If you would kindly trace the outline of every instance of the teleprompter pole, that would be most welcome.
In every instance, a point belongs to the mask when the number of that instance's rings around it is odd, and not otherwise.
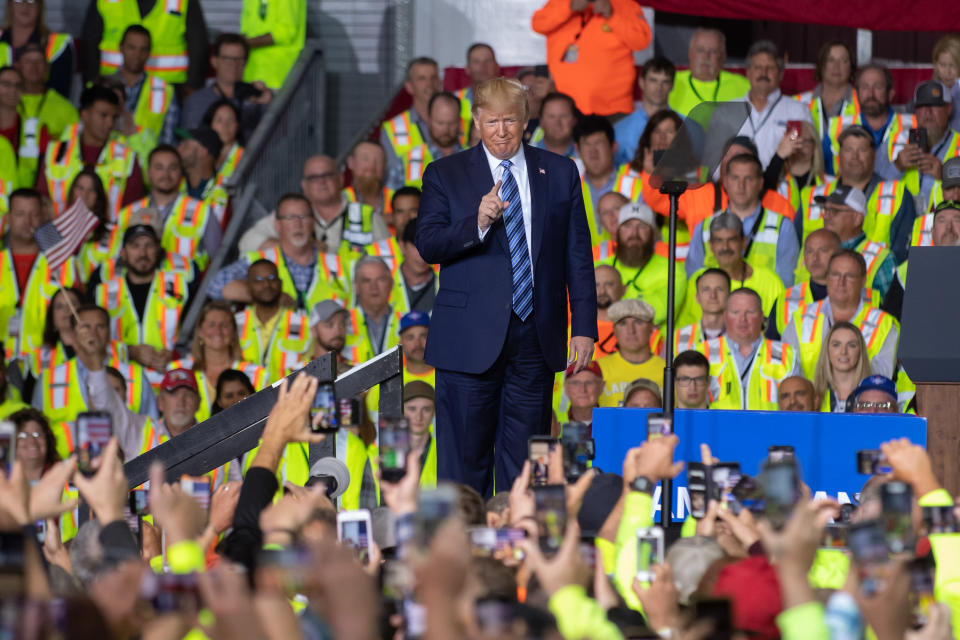
[[[660,192],[668,195],[670,203],[668,242],[668,279],[665,335],[666,339],[663,393],[663,415],[672,419],[674,411],[674,371],[673,366],[674,352],[674,317],[676,249],[676,236],[678,201],[680,195],[687,189],[687,181],[667,181],[660,186]],[[672,526],[673,497],[672,492],[672,479],[663,478],[661,482],[661,525],[667,533]]]

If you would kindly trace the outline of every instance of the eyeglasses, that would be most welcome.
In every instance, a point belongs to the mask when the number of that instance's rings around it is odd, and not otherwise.
[[[859,401],[855,403],[856,410],[877,410],[883,412],[889,411],[894,405],[893,401],[877,402]]]
[[[688,387],[692,384],[698,387],[706,386],[708,378],[707,375],[693,377],[685,376],[680,376],[675,379],[677,386],[682,387]]]
[[[278,276],[274,274],[270,274],[263,276],[254,276],[253,281],[258,283],[267,282],[273,282],[278,280]]]
[[[16,4],[28,4],[32,5],[38,3],[38,0],[14,0],[12,1]]]
[[[43,434],[35,431],[31,432],[23,431],[17,434],[17,440],[25,440],[29,437],[38,440],[43,438]]]

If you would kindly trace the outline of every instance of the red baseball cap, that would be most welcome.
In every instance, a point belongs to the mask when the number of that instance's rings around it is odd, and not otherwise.
[[[199,391],[193,370],[181,368],[168,371],[165,375],[160,385],[160,390],[168,392],[172,392],[180,388],[185,387],[190,389],[199,394]]]
[[[602,371],[599,365],[596,361],[590,361],[581,371],[588,371],[596,375],[602,379],[603,375]],[[577,364],[575,363],[567,367],[565,374],[565,378],[569,378],[573,373]]]

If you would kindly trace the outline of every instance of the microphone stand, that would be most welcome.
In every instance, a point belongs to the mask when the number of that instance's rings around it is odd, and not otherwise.
[[[671,429],[674,411],[674,370],[673,366],[674,352],[674,319],[676,248],[676,233],[679,196],[687,190],[688,183],[684,181],[667,181],[660,186],[659,191],[669,196],[670,206],[668,241],[668,278],[665,335],[665,360],[663,394],[663,415],[671,420]],[[664,478],[661,482],[661,525],[670,542],[680,536],[678,527],[674,536],[671,532],[673,528],[673,507],[672,480]]]

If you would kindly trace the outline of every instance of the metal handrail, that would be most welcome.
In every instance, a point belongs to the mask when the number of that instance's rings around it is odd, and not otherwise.
[[[247,179],[256,162],[262,155],[268,144],[280,118],[287,109],[302,81],[311,67],[312,60],[315,55],[322,57],[322,48],[319,40],[307,40],[302,50],[279,92],[275,96],[266,112],[262,117],[249,141],[244,148],[244,154],[230,178],[222,185],[232,197],[239,189],[239,184]]]
[[[339,153],[336,158],[336,162],[338,166],[342,167],[351,151],[357,143],[368,139],[384,120],[388,112],[394,101],[395,97],[403,88],[403,82],[399,82],[393,89],[383,107],[368,122],[365,126],[361,127]]]
[[[215,274],[236,255],[237,243],[242,233],[254,222],[252,214],[269,211],[279,194],[297,187],[286,185],[287,180],[300,175],[302,165],[308,156],[323,148],[323,135],[325,80],[322,49],[318,40],[311,40],[306,43],[283,86],[271,102],[253,134],[235,171],[223,186],[233,199],[231,219],[223,235],[219,249],[215,252],[180,327],[177,348],[182,353],[187,349],[195,325],[207,296],[207,288]],[[307,118],[288,117],[292,111],[307,110],[311,115]],[[283,144],[283,137],[288,137],[282,155],[278,154],[278,137]],[[288,170],[295,164],[296,170]]]

